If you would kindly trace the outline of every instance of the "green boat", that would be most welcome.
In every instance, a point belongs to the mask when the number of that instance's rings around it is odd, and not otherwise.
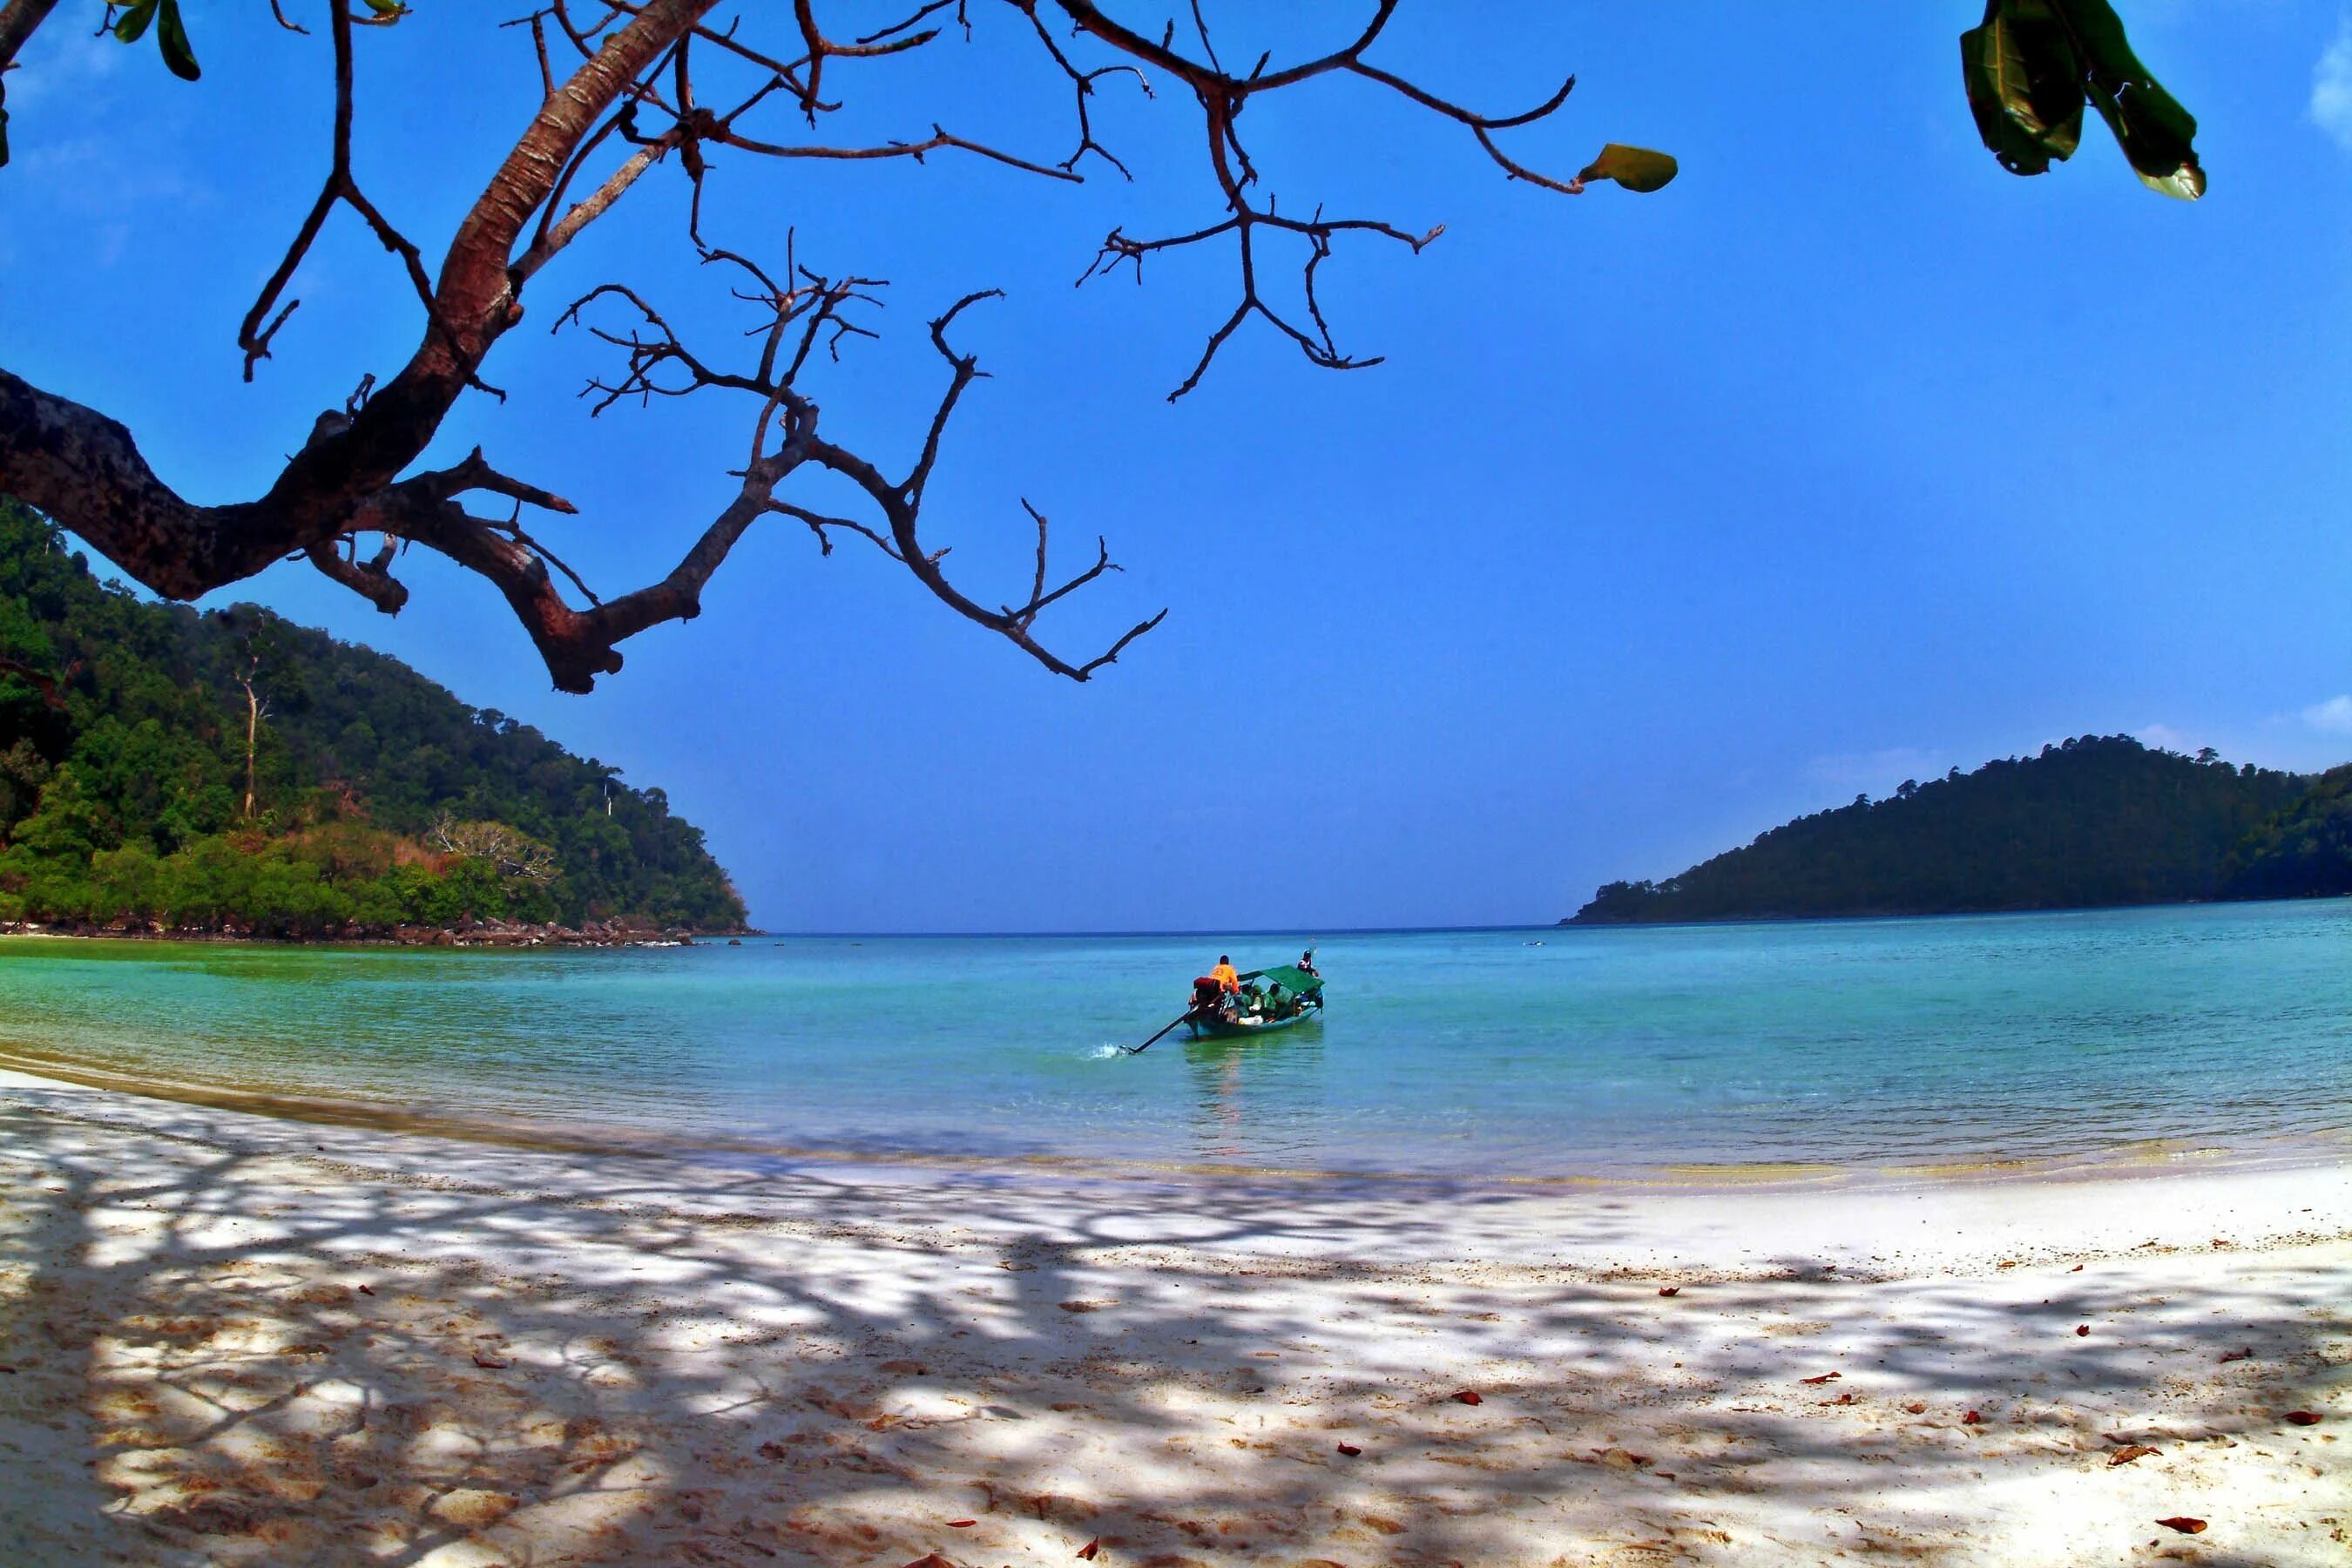
[[[1276,1032],[1321,1016],[1325,1006],[1323,976],[1293,965],[1285,965],[1241,974],[1244,984],[1256,984],[1270,1005],[1254,1011],[1244,1005],[1195,1005],[1183,1020],[1193,1038],[1242,1038]]]

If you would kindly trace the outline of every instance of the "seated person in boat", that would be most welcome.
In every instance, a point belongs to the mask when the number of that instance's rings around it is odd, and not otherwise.
[[[1210,973],[1210,977],[1219,982],[1223,989],[1229,993],[1238,993],[1241,989],[1241,981],[1229,955],[1221,954],[1214,968]]]

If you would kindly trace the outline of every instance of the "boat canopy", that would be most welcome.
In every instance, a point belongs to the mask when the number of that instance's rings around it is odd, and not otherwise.
[[[1319,990],[1325,983],[1320,976],[1308,973],[1293,965],[1285,965],[1256,972],[1244,978],[1258,980],[1297,993],[1309,993]]]

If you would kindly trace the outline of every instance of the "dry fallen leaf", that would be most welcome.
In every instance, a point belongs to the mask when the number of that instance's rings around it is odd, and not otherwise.
[[[1820,1402],[1823,1406],[1835,1405],[1850,1405],[1855,1403],[1854,1395],[1849,1391],[1841,1394],[1835,1399]]]
[[[2305,1410],[2286,1412],[2285,1420],[2293,1425],[2308,1426],[2320,1424],[2323,1418],[2319,1413]]]
[[[1983,1418],[1979,1411],[1973,1409],[1969,1409],[1961,1418],[1963,1425],[1976,1425],[1982,1424]]]
[[[1483,1404],[1483,1396],[1474,1390],[1461,1390],[1451,1396],[1454,1401],[1469,1405],[1478,1405]]]
[[[2223,1353],[2220,1358],[2220,1362],[2223,1364],[2252,1358],[2253,1353],[2250,1346]]]
[[[2077,1337],[2087,1337],[2091,1331],[2090,1324],[2079,1324],[2074,1331]]]
[[[1361,1451],[1360,1447],[1342,1442],[1337,1445],[1337,1450],[1340,1455],[1348,1457],[1356,1457],[1360,1455]]]
[[[372,1296],[375,1294],[371,1285],[362,1284],[356,1287],[360,1293]]]
[[[1672,1286],[1660,1289],[1657,1293],[1660,1297],[1670,1298],[1678,1296],[1680,1288]]]
[[[2069,1272],[2084,1272],[2084,1265],[2077,1263]]]
[[[1083,1300],[1070,1300],[1057,1303],[1061,1310],[1073,1313],[1088,1313],[1102,1310],[1105,1303]]]
[[[2157,1520],[2158,1524],[2186,1534],[2196,1534],[2203,1532],[2207,1528],[2207,1521],[2185,1516],[2176,1516]]]
[[[953,1562],[934,1551],[921,1558],[905,1564],[902,1568],[957,1568]]]
[[[960,1520],[946,1521],[947,1528],[964,1529],[973,1527],[977,1521],[973,1519],[963,1519]]]
[[[510,1365],[508,1362],[477,1352],[471,1357],[475,1365],[485,1370],[505,1370]]]
[[[1927,1408],[1926,1402],[1913,1402],[1905,1406],[1906,1412],[1915,1415],[1925,1414]]]
[[[1805,1384],[1817,1385],[1842,1378],[1842,1373],[1833,1371],[1826,1373],[1804,1378],[1801,1380]]]
[[[1094,1560],[1099,1552],[1099,1538],[1090,1541],[1075,1554],[1079,1558],[1086,1560]]]
[[[2110,1468],[2132,1462],[2139,1458],[2160,1453],[2159,1449],[2150,1446],[2140,1444],[2126,1444],[2112,1450],[2108,1461]]]

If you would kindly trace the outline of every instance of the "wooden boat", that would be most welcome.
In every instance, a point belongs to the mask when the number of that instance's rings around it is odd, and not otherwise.
[[[1244,1038],[1278,1032],[1310,1019],[1319,1019],[1324,1010],[1323,978],[1290,964],[1245,973],[1239,977],[1244,982],[1264,982],[1271,993],[1286,993],[1297,1003],[1297,1010],[1271,1017],[1249,1014],[1239,1009],[1212,1010],[1197,1007],[1183,1019],[1193,1038]]]

